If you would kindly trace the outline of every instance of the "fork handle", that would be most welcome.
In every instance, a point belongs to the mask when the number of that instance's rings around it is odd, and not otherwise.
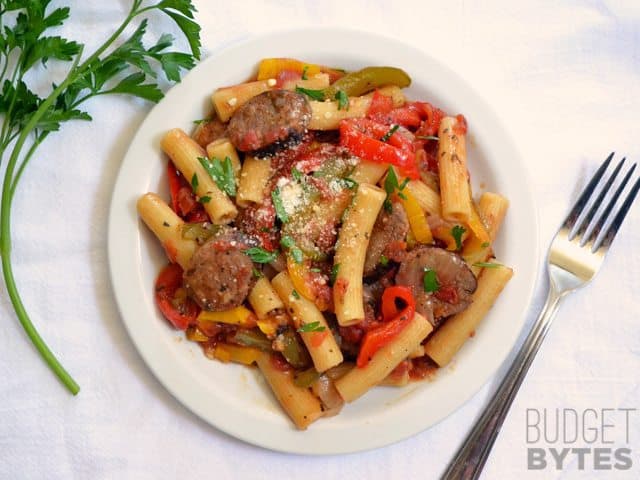
[[[444,473],[440,480],[474,480],[478,479],[506,416],[528,370],[546,334],[558,307],[562,295],[557,292],[552,284],[545,304],[517,355],[498,388],[485,409]]]

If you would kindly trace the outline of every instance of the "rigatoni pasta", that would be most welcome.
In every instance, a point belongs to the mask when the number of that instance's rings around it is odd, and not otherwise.
[[[138,213],[166,250],[168,263],[157,276],[154,293],[157,306],[167,321],[192,341],[200,344],[206,356],[219,362],[256,366],[296,428],[304,429],[321,417],[338,414],[342,406],[380,385],[400,387],[430,377],[441,366],[446,365],[474,331],[512,275],[511,269],[492,261],[494,239],[507,210],[507,199],[486,191],[477,202],[473,197],[467,172],[466,125],[463,115],[451,116],[427,102],[407,99],[402,89],[411,83],[407,73],[394,67],[369,67],[351,73],[294,59],[270,58],[261,61],[255,79],[211,92],[214,116],[199,123],[191,137],[178,127],[168,131],[159,143],[168,157],[169,201],[149,192],[139,197]]]

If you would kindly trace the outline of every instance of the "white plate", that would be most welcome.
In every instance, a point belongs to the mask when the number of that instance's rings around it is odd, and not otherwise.
[[[331,29],[308,29],[257,37],[218,52],[200,64],[152,110],[138,131],[122,164],[113,194],[109,220],[109,259],[114,293],[127,329],[144,360],[160,381],[177,399],[207,422],[227,433],[248,442],[279,451],[309,454],[331,454],[353,452],[387,445],[422,431],[447,416],[471,397],[497,369],[512,347],[523,324],[534,286],[538,260],[536,213],[526,174],[517,151],[494,112],[453,72],[417,49],[373,34]],[[514,268],[515,276],[475,335],[457,355],[453,368],[446,368],[431,382],[415,383],[405,388],[376,388],[332,418],[319,420],[303,432],[296,431],[256,371],[238,365],[227,365],[206,359],[198,346],[184,340],[159,314],[153,302],[153,284],[157,273],[166,260],[158,242],[139,220],[135,208],[136,199],[148,190],[167,195],[165,172],[166,160],[160,152],[159,139],[169,128],[180,127],[189,132],[193,127],[192,121],[206,116],[210,110],[209,96],[215,88],[244,81],[254,73],[260,58],[286,56],[353,70],[370,65],[392,65],[405,69],[414,80],[407,93],[410,98],[429,101],[451,113],[462,113],[467,117],[470,132],[468,146],[469,164],[476,193],[482,188],[503,194],[510,199],[510,209],[496,245],[499,260]]]

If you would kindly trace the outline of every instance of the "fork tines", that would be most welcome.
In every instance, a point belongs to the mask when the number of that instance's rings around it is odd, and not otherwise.
[[[612,193],[612,188],[625,162],[625,158],[619,161],[613,171],[603,183],[601,181],[605,178],[605,174],[614,156],[613,151],[595,173],[583,191],[562,226],[570,231],[569,239],[572,240],[577,237],[580,244],[584,245],[592,241],[592,250],[596,251],[600,247],[608,248],[616,234],[631,206],[640,188],[640,178],[636,180],[620,206],[616,205],[618,201],[634,172],[637,164],[632,165]],[[586,208],[589,203],[591,208]],[[608,202],[605,204],[608,196]]]

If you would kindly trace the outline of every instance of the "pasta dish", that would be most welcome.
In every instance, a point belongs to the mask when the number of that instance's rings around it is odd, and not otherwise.
[[[508,199],[492,191],[473,196],[467,168],[466,140],[468,126],[463,114],[452,115],[426,101],[406,99],[404,90],[412,79],[400,68],[373,66],[351,72],[288,58],[265,58],[259,63],[256,76],[244,83],[216,89],[211,96],[212,114],[198,121],[191,135],[177,127],[164,133],[160,146],[168,158],[167,174],[170,196],[164,199],[152,192],[140,196],[137,206],[140,217],[163,246],[168,261],[155,280],[155,299],[159,310],[173,328],[184,331],[187,339],[200,344],[207,358],[258,367],[282,407],[299,430],[318,419],[335,414],[375,386],[399,387],[431,377],[434,371],[449,364],[493,304],[514,272],[494,259],[493,243],[507,211]]]

